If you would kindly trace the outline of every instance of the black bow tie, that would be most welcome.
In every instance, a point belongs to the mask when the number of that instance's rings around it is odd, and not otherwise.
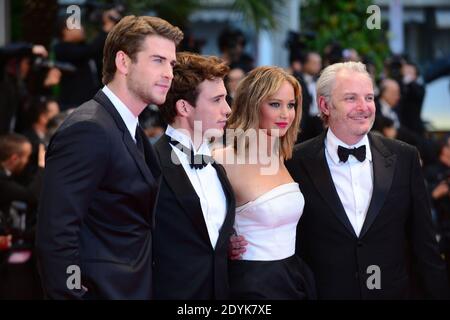
[[[344,162],[345,163],[348,159],[349,155],[353,155],[356,159],[362,162],[365,160],[366,156],[366,146],[364,145],[357,148],[350,149],[340,146],[338,146],[338,150],[337,151],[340,161]]]
[[[180,150],[188,156],[189,164],[192,169],[201,169],[205,167],[210,163],[214,161],[211,156],[200,154],[194,154],[193,150],[185,146],[178,141],[170,137],[168,137],[170,144],[171,144]]]

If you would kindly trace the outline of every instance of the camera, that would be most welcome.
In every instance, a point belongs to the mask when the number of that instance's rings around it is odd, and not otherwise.
[[[74,65],[70,63],[57,61],[54,61],[38,56],[34,58],[33,66],[33,70],[37,71],[43,69],[57,68],[62,71],[65,72],[75,72],[77,69]]]

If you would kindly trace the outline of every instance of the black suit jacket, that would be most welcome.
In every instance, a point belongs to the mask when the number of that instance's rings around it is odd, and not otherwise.
[[[76,109],[64,122],[53,137],[48,148],[43,189],[38,216],[37,245],[41,274],[46,292],[50,298],[151,299],[152,277],[152,237],[153,211],[156,198],[160,169],[151,146],[143,136],[145,157],[138,149],[118,112],[103,92],[99,91],[94,98]],[[87,294],[84,290],[68,289],[66,282],[69,276],[66,272],[69,265],[80,266],[82,285],[88,288]]]
[[[227,299],[229,294],[228,275],[228,260],[227,251],[235,214],[235,201],[233,192],[223,167],[215,162],[213,165],[222,184],[227,201],[227,212],[215,248],[212,247],[198,196],[182,166],[174,164],[171,160],[172,149],[167,136],[163,135],[155,146],[161,164],[163,178],[161,183],[157,206],[155,213],[154,250],[154,293],[155,299]]]
[[[309,264],[315,275],[319,299],[396,299],[411,298],[411,282],[414,270],[418,271],[427,297],[436,298],[448,297],[448,283],[444,263],[440,258],[431,219],[431,214],[423,177],[416,149],[404,143],[383,138],[369,133],[369,139],[372,153],[374,182],[372,199],[359,237],[357,237],[348,219],[332,180],[325,156],[324,140],[326,133],[295,147],[293,157],[286,165],[294,180],[298,182],[305,199],[305,208],[297,230],[297,253]],[[380,266],[381,289],[368,289],[366,282],[373,273],[368,267],[373,265]]]

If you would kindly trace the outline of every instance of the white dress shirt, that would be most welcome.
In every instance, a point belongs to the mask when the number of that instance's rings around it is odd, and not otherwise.
[[[367,135],[356,144],[351,146],[347,145],[336,137],[329,128],[325,140],[326,158],[331,174],[333,182],[341,202],[345,210],[347,216],[357,236],[359,236],[361,230],[369,207],[373,189],[373,175],[372,156]],[[346,163],[340,162],[337,150],[339,145],[348,148],[355,148],[366,145],[366,159],[362,162],[358,161],[353,155],[350,155]]]
[[[188,156],[176,147],[171,145],[173,150],[176,154],[193,187],[199,198],[201,207],[211,243],[212,247],[215,248],[219,234],[221,228],[225,219],[227,207],[226,206],[226,197],[221,183],[215,169],[210,163],[205,167],[201,169],[194,169],[190,167]],[[191,138],[169,125],[166,130],[167,135],[181,143],[181,144],[194,150],[194,154],[201,154],[211,156],[211,152],[207,142],[203,142],[197,152],[194,147]]]
[[[131,135],[132,139],[136,142],[135,136],[138,123],[138,119],[118,97],[105,85],[102,90],[112,103],[120,115],[124,122],[127,128]]]

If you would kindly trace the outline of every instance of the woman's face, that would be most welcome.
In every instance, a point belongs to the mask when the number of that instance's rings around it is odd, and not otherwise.
[[[267,130],[267,134],[271,136],[277,136],[281,137],[285,135],[295,118],[295,112],[296,114],[295,105],[296,103],[295,98],[294,87],[287,81],[285,80],[277,92],[263,101],[260,108],[260,117],[259,128]]]

